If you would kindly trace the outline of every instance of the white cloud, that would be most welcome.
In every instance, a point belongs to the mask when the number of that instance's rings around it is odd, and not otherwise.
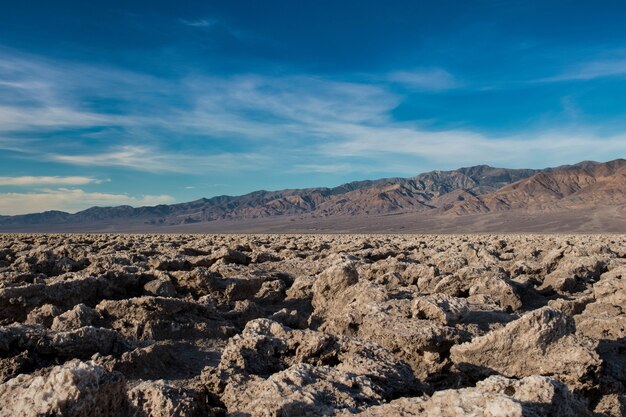
[[[348,163],[329,163],[327,164],[296,164],[290,171],[294,172],[305,173],[317,173],[330,174],[345,173],[354,171],[354,167]]]
[[[401,123],[393,119],[392,112],[404,98],[388,84],[396,83],[413,90],[441,90],[458,87],[460,83],[443,69],[423,69],[395,72],[368,83],[349,82],[306,75],[265,76],[248,74],[225,77],[190,76],[179,80],[164,80],[114,69],[49,62],[24,56],[5,60],[0,48],[0,78],[11,92],[26,97],[37,105],[15,104],[0,97],[0,132],[12,130],[0,136],[0,148],[24,152],[19,157],[78,166],[115,167],[152,173],[180,173],[200,175],[246,171],[258,174],[277,169],[292,173],[401,172],[412,175],[421,171],[423,167],[454,167],[479,163],[497,163],[510,166],[550,165],[590,158],[604,160],[626,154],[623,136],[602,137],[592,130],[569,132],[565,127],[539,135],[527,134],[495,136],[469,130],[428,131],[421,122]],[[133,105],[116,114],[102,113],[83,105],[85,97],[105,98]],[[100,137],[58,135],[52,140],[39,138],[37,133],[75,127],[85,130],[109,127]],[[621,72],[620,60],[609,64],[590,64],[579,68],[577,77],[592,77]],[[222,151],[208,151],[207,143],[213,148]]]
[[[194,173],[216,171],[242,171],[256,168],[260,162],[268,162],[268,157],[252,153],[221,153],[210,155],[192,155],[168,152],[157,148],[146,146],[119,146],[102,152],[82,154],[65,154],[51,153],[39,156],[43,159],[56,162],[60,162],[72,165],[85,166],[121,167],[141,171],[155,173]]]
[[[152,148],[141,146],[121,146],[112,150],[98,153],[73,155],[59,154],[52,153],[44,156],[44,158],[53,161],[66,163],[71,165],[88,166],[98,166],[123,167],[141,171],[154,172],[177,172],[181,168],[174,164],[167,154],[155,152]]]
[[[67,186],[76,185],[83,185],[95,183],[101,183],[104,181],[92,177],[72,176],[27,176],[7,177],[0,177],[0,186],[31,186],[54,185],[63,185]]]
[[[428,70],[402,71],[391,72],[388,76],[389,81],[401,84],[411,89],[426,90],[430,90],[434,91],[451,89],[459,86],[459,84],[452,74],[442,69],[430,69]]]
[[[509,167],[532,167],[539,168],[577,162],[583,159],[590,159],[603,161],[626,155],[626,134],[618,134],[606,137],[598,136],[593,131],[572,133],[557,131],[546,131],[540,134],[493,137],[470,131],[454,130],[436,132],[420,130],[413,127],[388,127],[336,126],[331,128],[334,132],[343,129],[344,140],[331,146],[322,146],[319,151],[331,157],[353,158],[358,157],[388,160],[392,163],[397,163],[403,159],[410,158],[429,161],[439,167],[456,167],[488,163]]]
[[[618,59],[602,60],[587,62],[574,67],[557,76],[546,78],[539,81],[546,82],[582,80],[589,80],[606,77],[618,76],[622,76],[626,75],[626,58],[616,58]]]
[[[213,26],[218,23],[218,21],[214,19],[210,19],[188,20],[180,19],[181,23],[187,26],[204,28]]]
[[[0,194],[0,215],[12,215],[39,212],[49,210],[59,210],[73,213],[94,206],[112,206],[123,205],[142,206],[174,203],[175,199],[168,195],[152,195],[132,196],[125,194],[114,194],[86,192],[80,189],[72,189],[60,188],[58,189],[47,189],[31,193],[12,193]]]

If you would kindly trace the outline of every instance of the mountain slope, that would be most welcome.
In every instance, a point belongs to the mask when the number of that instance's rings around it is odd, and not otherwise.
[[[443,207],[440,211],[451,213],[458,215],[463,214],[497,212],[512,210],[522,210],[528,212],[552,211],[566,209],[576,209],[606,206],[617,206],[626,204],[626,160],[620,159],[604,163],[600,163],[587,161],[574,165],[543,170],[534,175],[503,187],[490,194],[473,196],[453,203]]]
[[[312,228],[323,219],[330,219],[329,225],[337,218],[345,231],[353,224],[355,230],[384,229],[384,225],[411,218],[412,225],[417,225],[416,221],[444,230],[453,222],[469,227],[466,221],[461,219],[465,215],[482,215],[474,220],[487,230],[489,224],[496,222],[508,228],[501,215],[497,221],[495,213],[509,213],[507,222],[532,214],[534,220],[550,212],[550,226],[559,229],[558,223],[567,224],[556,213],[567,211],[587,218],[600,229],[605,228],[605,219],[598,218],[599,212],[608,213],[607,208],[617,210],[620,217],[626,206],[626,160],[620,159],[606,163],[588,162],[540,170],[495,168],[484,165],[448,171],[432,171],[409,178],[389,178],[348,183],[332,188],[291,189],[275,191],[258,191],[240,196],[221,196],[184,203],[149,207],[95,207],[73,214],[56,211],[16,216],[0,216],[0,230],[75,230],[162,230],[159,228],[189,230],[188,226],[214,225],[220,223],[237,230],[239,225],[269,224],[262,219],[268,219],[274,224],[285,223],[278,230],[286,231],[305,221]],[[389,214],[397,219],[390,223]],[[531,224],[526,222],[521,230]]]
[[[410,178],[389,178],[371,181],[352,182],[332,188],[291,189],[276,191],[258,191],[241,196],[221,196],[178,204],[133,208],[129,206],[109,207],[95,207],[73,214],[55,211],[25,215],[0,217],[0,225],[73,224],[87,224],[97,222],[122,222],[170,225],[225,220],[239,220],[278,216],[309,215],[321,217],[337,215],[360,215],[428,211],[439,206],[439,199],[449,193],[458,191],[469,196],[476,196],[493,191],[505,185],[534,174],[534,170],[510,170],[483,165],[450,171],[433,171]]]

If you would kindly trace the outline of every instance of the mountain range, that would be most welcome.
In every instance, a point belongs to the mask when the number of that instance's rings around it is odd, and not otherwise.
[[[497,168],[482,165],[449,171],[432,171],[409,178],[389,178],[348,183],[332,188],[291,189],[276,191],[258,191],[240,196],[219,196],[185,203],[134,208],[129,206],[107,207],[93,207],[73,214],[58,211],[12,216],[0,216],[0,231],[165,231],[319,231],[498,231],[498,223],[503,231],[540,231],[528,226],[546,224],[546,231],[626,231],[626,160],[619,159],[603,163],[587,161],[576,164],[538,170]],[[580,222],[580,218],[590,218],[589,222]]]

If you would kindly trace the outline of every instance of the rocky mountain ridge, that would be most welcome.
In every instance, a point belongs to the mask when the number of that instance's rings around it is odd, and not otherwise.
[[[94,225],[101,224],[126,225],[144,225],[151,227],[202,224],[219,221],[253,221],[264,218],[311,218],[384,216],[393,214],[418,213],[428,216],[461,216],[471,214],[484,214],[515,210],[538,213],[567,209],[594,209],[600,206],[623,206],[626,201],[626,160],[619,159],[604,163],[586,161],[577,164],[539,170],[498,168],[482,165],[449,171],[432,171],[409,178],[390,178],[352,182],[332,188],[289,189],[276,191],[258,191],[240,196],[221,196],[184,203],[133,208],[129,206],[107,207],[93,207],[74,214],[57,211],[14,216],[0,216],[0,229],[15,230],[21,227],[35,227],[39,225]]]

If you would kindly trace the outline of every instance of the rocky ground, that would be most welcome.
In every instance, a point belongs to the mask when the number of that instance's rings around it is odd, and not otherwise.
[[[626,416],[626,236],[610,235],[209,235],[0,235],[0,416],[352,416]]]

